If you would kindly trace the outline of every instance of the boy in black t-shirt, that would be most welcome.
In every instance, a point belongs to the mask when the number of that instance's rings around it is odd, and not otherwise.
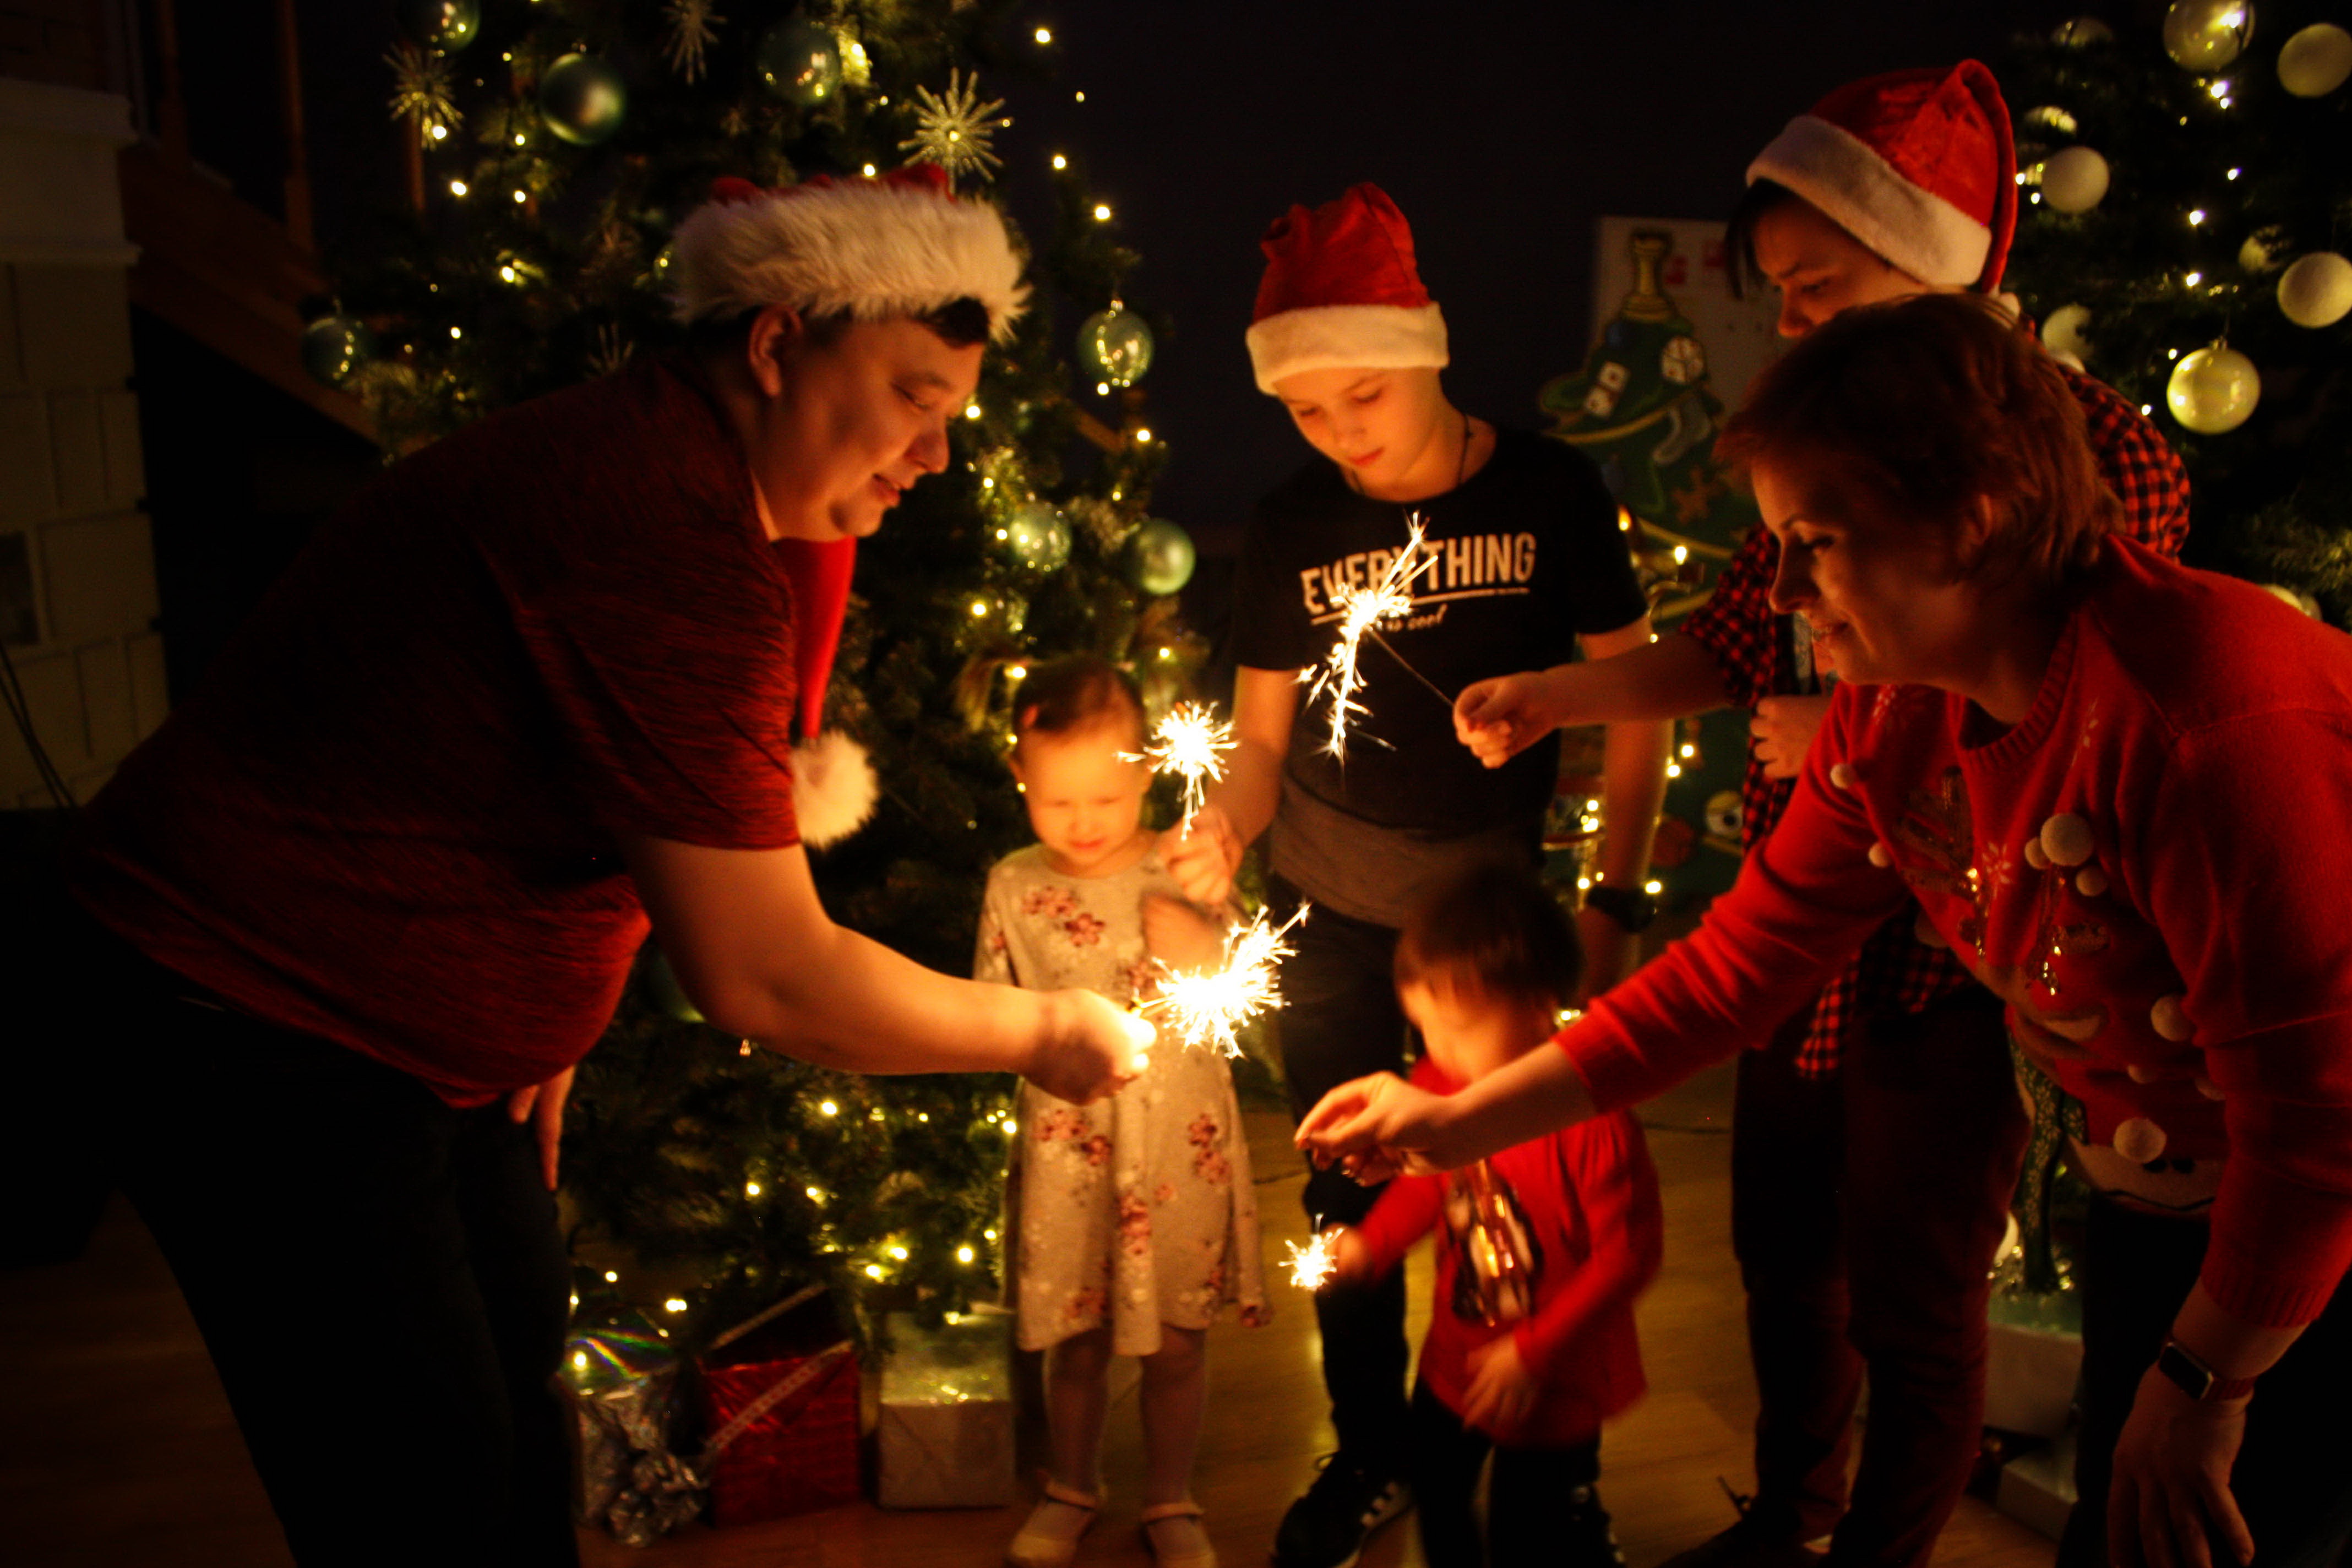
[[[1276,905],[1316,904],[1283,968],[1282,1052],[1295,1111],[1349,1078],[1404,1066],[1407,1028],[1390,982],[1397,932],[1418,895],[1484,860],[1535,863],[1557,766],[1556,742],[1490,772],[1455,742],[1448,695],[1489,676],[1585,654],[1601,658],[1649,643],[1650,626],[1612,499],[1591,463],[1568,447],[1471,418],[1446,401],[1437,374],[1449,361],[1443,317],[1418,279],[1406,220],[1379,188],[1362,184],[1318,210],[1294,207],[1262,241],[1269,261],[1248,339],[1259,388],[1277,397],[1320,456],[1261,502],[1245,538],[1236,605],[1236,746],[1228,776],[1165,855],[1191,897],[1222,900],[1246,845],[1270,826],[1270,890]],[[1339,1452],[1285,1518],[1275,1549],[1284,1568],[1326,1568],[1352,1560],[1368,1531],[1403,1510],[1404,1298],[1402,1277],[1317,1295]],[[1328,699],[1301,714],[1297,677],[1334,646],[1341,587],[1370,587],[1405,547],[1413,513],[1427,531],[1404,584],[1413,606],[1360,645],[1360,689],[1344,762],[1329,754]],[[1639,889],[1662,791],[1668,727],[1649,723],[1611,727],[1604,766],[1604,883]],[[1628,926],[1589,907],[1580,921],[1596,989],[1622,978],[1633,946]],[[1314,1223],[1358,1223],[1376,1195],[1333,1170],[1310,1174],[1305,1202]]]

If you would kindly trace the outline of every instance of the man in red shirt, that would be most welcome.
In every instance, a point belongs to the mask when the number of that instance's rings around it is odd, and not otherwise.
[[[803,847],[809,766],[793,731],[813,738],[854,548],[913,482],[948,464],[947,424],[973,395],[985,342],[1005,332],[1027,292],[999,216],[928,177],[902,175],[766,192],[730,180],[677,233],[677,310],[694,347],[492,416],[393,468],[320,533],[188,702],[131,758],[87,812],[67,867],[113,1072],[128,1188],[174,1266],[300,1562],[572,1563],[566,1461],[551,1381],[565,1323],[568,1276],[551,1194],[562,1098],[575,1063],[598,1037],[649,927],[712,1024],[815,1063],[868,1072],[1013,1071],[1081,1102],[1124,1082],[1149,1032],[1095,995],[984,986],[929,972],[830,921],[816,898]]]

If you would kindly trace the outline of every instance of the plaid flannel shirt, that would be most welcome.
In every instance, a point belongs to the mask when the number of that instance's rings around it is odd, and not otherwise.
[[[1759,526],[1727,565],[1711,596],[1681,627],[1713,656],[1732,703],[1752,710],[1763,696],[1819,694],[1822,685],[1809,668],[1801,669],[1790,616],[1773,614],[1768,599],[1779,549],[1768,531]],[[1915,913],[1906,911],[1881,927],[1820,995],[1797,1062],[1801,1072],[1819,1077],[1834,1072],[1849,1031],[1871,1015],[1916,1012],[1975,983],[1963,964],[1948,950],[1917,940]],[[2160,433],[2116,391],[2088,376],[2066,368],[2065,376],[2086,417],[2087,434],[2104,478],[2123,504],[2122,531],[2167,555],[2177,556],[2189,530],[2189,486],[2185,469]],[[1750,847],[1770,831],[1790,802],[1794,781],[1769,778],[1751,751],[1742,788],[1743,842]]]

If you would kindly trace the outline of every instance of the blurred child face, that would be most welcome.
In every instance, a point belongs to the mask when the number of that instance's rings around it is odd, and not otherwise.
[[[1756,221],[1751,240],[1757,267],[1780,295],[1779,331],[1784,337],[1797,339],[1845,310],[1932,291],[1929,285],[1893,266],[1810,203],[1791,198],[1769,207]]]
[[[1400,1003],[1408,1018],[1420,1030],[1428,1054],[1447,1075],[1465,1083],[1475,1081],[1538,1046],[1554,1033],[1554,1009],[1545,1003],[1496,996],[1473,987],[1450,984],[1441,975],[1432,984],[1414,982],[1399,987]]]
[[[1152,775],[1147,763],[1121,758],[1141,749],[1134,721],[1124,717],[1056,734],[1031,732],[1020,740],[1012,768],[1023,789],[1030,822],[1054,868],[1071,877],[1108,876],[1136,863],[1148,849],[1152,838],[1139,826],[1144,797]]]
[[[1365,493],[1373,495],[1407,484],[1417,469],[1454,460],[1459,418],[1450,418],[1435,369],[1368,369],[1338,367],[1294,374],[1276,383],[1276,393],[1307,442],[1346,471]]]

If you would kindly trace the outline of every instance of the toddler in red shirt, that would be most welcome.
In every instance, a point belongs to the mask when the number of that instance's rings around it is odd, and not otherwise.
[[[1622,1562],[1596,1489],[1601,1426],[1645,1392],[1633,1302],[1659,1269],[1663,1226],[1657,1178],[1638,1124],[1622,1110],[1507,1150],[1457,1172],[1394,1180],[1359,1227],[1330,1231],[1335,1279],[1362,1282],[1388,1273],[1423,1234],[1439,1230],[1432,1317],[1412,1396],[1410,1470],[1426,1560],[1432,1568],[1547,1561],[1593,1568]],[[1552,896],[1524,870],[1493,865],[1461,876],[1423,901],[1395,950],[1399,1001],[1427,1047],[1412,1080],[1432,1092],[1451,1093],[1545,1044],[1580,977],[1581,955],[1573,929]],[[1496,1458],[1483,1541],[1470,1505],[1489,1450]]]

